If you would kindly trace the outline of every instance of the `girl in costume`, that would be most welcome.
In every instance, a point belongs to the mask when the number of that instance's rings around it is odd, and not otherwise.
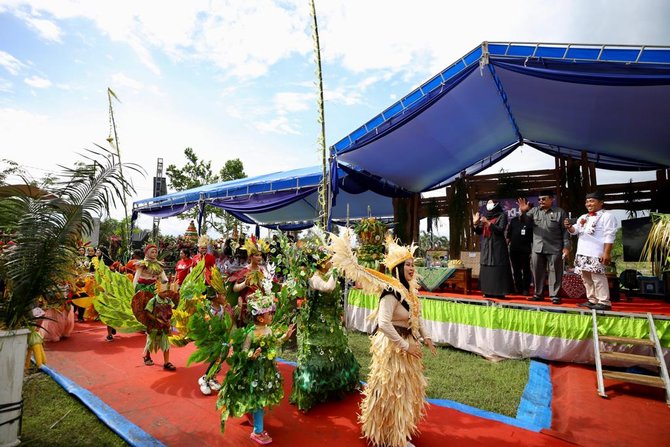
[[[190,271],[193,266],[193,262],[189,255],[189,250],[185,248],[182,248],[179,253],[180,258],[177,262],[175,266],[175,279],[178,286],[181,286],[184,280]]]
[[[253,235],[245,240],[244,248],[249,258],[249,265],[234,273],[229,276],[228,281],[233,284],[232,291],[235,294],[239,294],[237,304],[239,313],[237,320],[238,327],[242,327],[250,322],[250,318],[247,306],[247,298],[257,290],[264,278],[274,279],[274,274],[261,264],[263,260],[263,254],[268,252],[269,246],[264,240],[256,239]]]
[[[372,338],[370,350],[372,357],[369,376],[360,407],[359,419],[364,437],[374,446],[406,447],[414,445],[409,441],[417,432],[417,424],[425,414],[425,394],[426,380],[423,373],[421,342],[429,347],[432,353],[437,353],[434,346],[421,324],[420,303],[418,298],[413,255],[414,247],[402,247],[388,236],[386,242],[387,253],[383,262],[393,276],[359,266],[352,252],[348,232],[342,238],[331,234],[331,248],[334,252],[333,264],[351,280],[358,281],[367,293],[380,293],[379,308],[369,317],[377,319],[378,329]]]
[[[168,338],[171,328],[170,322],[172,314],[172,310],[175,305],[173,299],[161,293],[157,293],[157,287],[166,285],[168,281],[162,265],[157,259],[157,248],[155,244],[150,244],[145,247],[145,259],[138,264],[133,282],[136,294],[133,300],[133,307],[143,302],[140,298],[148,295],[140,295],[141,292],[147,292],[153,296],[146,303],[143,309],[147,318],[145,323],[147,327],[147,339],[143,354],[144,365],[150,366],[154,365],[149,352],[157,352],[160,348],[163,352],[164,362],[163,369],[173,372],[177,368],[169,361],[170,347]]]
[[[283,379],[277,368],[276,361],[276,349],[290,337],[295,329],[292,324],[283,336],[272,330],[271,326],[276,308],[271,289],[272,281],[264,280],[264,289],[258,289],[247,301],[255,324],[237,330],[233,335],[233,349],[227,360],[230,366],[217,399],[217,409],[221,410],[221,427],[223,432],[228,416],[241,417],[250,412],[253,417],[253,430],[249,438],[260,444],[268,444],[273,441],[263,427],[264,408],[278,404],[282,399],[284,394],[282,385]]]
[[[306,411],[319,402],[325,402],[331,398],[342,398],[345,394],[358,388],[360,367],[348,345],[348,341],[342,323],[343,310],[340,300],[342,293],[330,260],[331,255],[326,249],[322,240],[316,235],[309,239],[301,241],[301,248],[307,261],[315,266],[314,273],[308,280],[308,288],[307,297],[298,314],[298,363],[293,376],[293,385],[290,402],[296,404],[300,410]]]

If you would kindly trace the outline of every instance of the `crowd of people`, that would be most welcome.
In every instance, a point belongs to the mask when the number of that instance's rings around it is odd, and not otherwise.
[[[349,242],[327,246],[323,236],[315,233],[295,243],[287,240],[281,247],[284,262],[297,264],[280,270],[269,261],[269,242],[250,237],[239,247],[235,256],[224,246],[220,253],[207,237],[199,238],[197,253],[191,258],[186,250],[182,250],[173,275],[168,275],[158,257],[158,248],[152,244],[145,246],[141,258],[123,266],[104,260],[105,254],[82,259],[82,268],[93,268],[99,290],[109,286],[111,276],[125,274],[132,276],[133,297],[121,298],[131,300],[135,321],[143,325],[146,338],[141,360],[148,366],[154,366],[152,353],[162,351],[162,369],[175,372],[177,368],[170,360],[172,338],[176,325],[173,315],[189,308],[192,312],[189,337],[197,347],[193,357],[208,364],[197,382],[203,395],[218,394],[216,405],[221,412],[222,429],[229,417],[240,417],[252,424],[251,439],[262,445],[273,441],[263,425],[264,411],[283,400],[282,377],[276,366],[277,349],[297,331],[298,362],[294,372],[290,401],[303,412],[320,403],[341,398],[360,387],[360,367],[349,347],[343,323],[342,277],[359,282],[361,275],[374,278],[372,282],[361,281],[363,288],[380,295],[379,328],[372,345],[373,358],[360,416],[363,434],[373,445],[405,447],[416,434],[418,421],[425,415],[425,380],[423,373],[421,344],[435,352],[430,336],[420,322],[420,312],[412,250],[389,240],[384,273],[358,265]],[[119,304],[111,319],[107,308],[121,302],[102,292],[93,308],[99,311],[98,317],[113,329],[125,330],[118,317]],[[223,361],[230,365],[222,381],[217,380]],[[409,387],[410,393],[397,396],[397,387]],[[196,289],[202,292],[195,298],[189,294]],[[398,414],[396,408],[407,408]]]
[[[574,220],[570,219],[567,212],[554,204],[554,197],[552,191],[541,191],[538,196],[538,206],[534,206],[525,198],[518,198],[517,203],[520,214],[509,220],[500,203],[493,200],[488,200],[484,216],[478,212],[473,215],[472,223],[474,232],[482,236],[480,262],[480,286],[483,296],[501,298],[514,292],[527,296],[529,301],[537,302],[544,301],[546,293],[553,304],[562,304],[560,293],[565,266],[571,247],[571,236],[580,235],[575,258],[575,272],[581,275],[588,299],[579,306],[600,310],[611,310],[611,304],[605,269],[611,262],[611,252],[617,228],[617,221],[613,214],[603,209],[604,195],[598,191],[586,195],[585,204],[587,213]],[[533,284],[533,295],[529,294]]]
[[[275,250],[285,253],[274,258],[291,265],[279,271],[269,258],[270,243],[250,236],[235,251],[228,240],[218,248],[205,236],[198,239],[196,252],[183,248],[170,275],[158,257],[158,246],[150,244],[134,252],[126,265],[113,261],[103,247],[80,246],[75,278],[66,296],[76,309],[76,319],[98,318],[107,325],[106,341],[113,341],[117,330],[140,327],[147,335],[141,358],[145,366],[154,366],[153,353],[162,351],[162,369],[173,372],[178,369],[169,359],[174,342],[175,327],[188,331],[186,339],[197,346],[190,360],[206,363],[197,385],[203,395],[218,394],[216,406],[221,412],[222,429],[230,417],[246,418],[253,427],[249,438],[262,445],[273,441],[263,425],[265,411],[283,399],[282,377],[276,366],[277,349],[297,332],[298,363],[294,371],[290,401],[303,411],[328,400],[340,398],[359,387],[360,367],[349,348],[344,328],[340,281],[344,277],[365,291],[379,295],[379,304],[372,316],[377,325],[371,342],[372,359],[358,417],[364,438],[373,446],[410,447],[420,419],[425,416],[425,380],[422,361],[424,345],[434,354],[436,350],[422,321],[414,263],[414,247],[401,246],[389,236],[385,242],[385,255],[380,269],[371,269],[358,263],[347,231],[342,237],[331,235],[328,246],[323,235],[313,234],[304,240],[273,245]],[[587,301],[579,305],[603,311],[612,308],[604,269],[610,262],[617,222],[603,207],[604,196],[597,192],[586,195],[587,213],[572,221],[561,208],[554,206],[552,193],[542,191],[534,208],[524,197],[518,200],[520,214],[510,219],[497,201],[489,199],[485,212],[473,215],[474,231],[482,236],[480,284],[485,296],[502,297],[516,290],[534,301],[544,300],[545,282],[548,273],[547,293],[554,304],[561,302],[558,293],[571,236],[579,235],[574,266],[586,285]],[[133,325],[118,318],[123,300],[131,301]],[[126,281],[133,296],[117,296],[120,289],[104,290],[116,281]],[[229,367],[222,381],[217,378],[225,361]],[[175,314],[186,315],[187,322],[175,323]],[[68,316],[74,324],[75,311]]]

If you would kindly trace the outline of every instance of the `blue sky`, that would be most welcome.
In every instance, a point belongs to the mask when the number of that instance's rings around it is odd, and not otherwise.
[[[228,159],[240,157],[249,176],[319,164],[316,95],[308,0],[259,1],[125,1],[105,2],[0,0],[0,157],[20,162],[36,178],[77,160],[77,153],[98,143],[104,146],[109,130],[106,88],[111,87],[122,102],[114,104],[123,161],[138,163],[148,171],[147,179],[134,178],[138,200],[151,195],[150,183],[159,156],[167,164],[184,164],[183,149],[190,147],[217,170]],[[462,2],[417,0],[410,2],[359,0],[354,1],[316,0],[321,39],[326,103],[326,143],[332,145],[425,80],[485,40],[572,43],[670,45],[670,1],[476,1]],[[553,160],[525,147],[494,170],[522,165],[524,169],[553,167]],[[184,222],[174,224],[181,233]]]

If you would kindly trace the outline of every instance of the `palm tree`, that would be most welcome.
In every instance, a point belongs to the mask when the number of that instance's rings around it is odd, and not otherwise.
[[[6,251],[0,259],[0,267],[7,283],[7,290],[4,297],[0,298],[0,329],[16,329],[28,326],[34,323],[31,312],[38,298],[51,296],[60,293],[58,286],[73,276],[77,242],[92,231],[95,217],[104,215],[119,202],[124,193],[134,192],[132,185],[123,177],[121,164],[116,161],[116,155],[97,145],[100,150],[90,150],[82,156],[85,161],[72,168],[63,168],[63,172],[50,187],[48,194],[26,181],[9,196],[0,198],[0,229],[10,229],[15,235],[16,246]],[[124,168],[137,172],[144,173],[139,166],[125,163]]]

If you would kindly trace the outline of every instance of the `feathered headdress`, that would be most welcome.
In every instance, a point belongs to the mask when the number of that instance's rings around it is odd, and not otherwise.
[[[203,235],[198,238],[197,246],[200,247],[207,247],[209,244],[210,240],[208,236],[207,235]]]
[[[272,281],[266,278],[262,281],[261,285],[253,294],[248,297],[248,305],[253,316],[262,315],[266,313],[273,312],[276,310],[275,298],[272,292]]]
[[[247,252],[249,256],[260,253],[267,253],[269,250],[269,246],[267,242],[262,239],[257,239],[254,235],[245,240],[244,247]]]
[[[387,252],[382,263],[390,270],[409,259],[413,259],[415,251],[417,247],[413,242],[410,246],[403,246],[398,244],[396,240],[395,241],[389,233],[386,237],[385,243]]]
[[[357,282],[366,293],[379,294],[384,290],[396,292],[410,304],[410,328],[415,336],[419,337],[420,306],[417,295],[418,286],[414,277],[409,284],[409,289],[405,287],[398,279],[375,270],[361,266],[351,248],[351,243],[349,231],[345,231],[344,235],[340,237],[331,233],[329,249],[333,254],[332,260],[333,266],[345,275],[349,280]],[[409,248],[400,246],[392,239],[387,238],[387,242],[391,245],[390,249],[391,257],[387,255],[386,259],[393,268],[399,263],[411,258],[415,248],[412,244]],[[376,319],[377,309],[367,318]]]

